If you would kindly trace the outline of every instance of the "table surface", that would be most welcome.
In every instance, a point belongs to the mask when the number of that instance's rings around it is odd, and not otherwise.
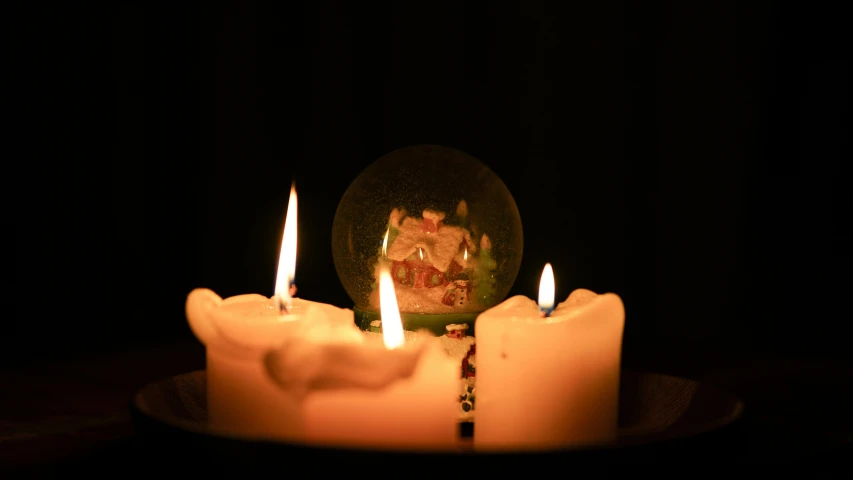
[[[105,459],[135,462],[134,432],[129,415],[130,398],[144,384],[165,377],[204,368],[204,350],[198,343],[178,343],[153,349],[98,355],[64,363],[0,371],[3,395],[0,399],[0,468],[46,470],[74,465],[85,469]],[[747,406],[744,449],[729,460],[765,463],[805,461],[829,465],[853,457],[853,417],[850,413],[853,402],[853,362],[831,359],[764,358],[760,360],[746,360],[693,357],[689,361],[670,357],[644,361],[643,370],[679,375],[711,383],[740,396]],[[680,369],[664,368],[660,365],[678,365]]]

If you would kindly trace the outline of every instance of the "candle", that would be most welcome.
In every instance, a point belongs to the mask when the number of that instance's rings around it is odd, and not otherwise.
[[[212,429],[232,435],[297,439],[302,437],[303,427],[300,417],[295,414],[295,401],[282,392],[267,376],[263,364],[263,357],[268,350],[277,346],[291,335],[309,335],[330,342],[342,341],[346,342],[359,341],[361,334],[354,324],[353,311],[293,297],[291,287],[295,271],[296,243],[296,192],[292,186],[288,207],[274,296],[269,298],[259,294],[246,294],[223,299],[210,289],[196,288],[187,297],[186,314],[189,325],[196,336],[206,347],[207,377],[207,404],[209,423]]]
[[[448,356],[435,337],[423,331],[410,342],[406,342],[390,272],[385,268],[380,275],[380,294],[382,321],[382,340],[364,335],[359,343],[320,344],[308,337],[291,337],[282,347],[268,354],[266,362],[269,373],[289,395],[297,399],[305,430],[305,441],[314,444],[355,448],[375,448],[405,450],[452,450],[456,448],[458,434],[457,391],[459,387],[459,364]]]
[[[477,400],[474,442],[475,449],[481,451],[553,449],[609,443],[614,440],[617,432],[618,400],[622,338],[624,326],[624,309],[621,299],[613,293],[599,294],[583,289],[574,290],[553,312],[554,296],[553,272],[549,263],[543,271],[539,303],[521,295],[512,297],[479,315],[477,321]]]

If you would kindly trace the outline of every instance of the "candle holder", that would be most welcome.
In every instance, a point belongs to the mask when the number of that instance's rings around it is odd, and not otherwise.
[[[662,374],[625,371],[620,381],[620,403],[618,435],[614,444],[543,451],[512,451],[499,454],[475,452],[471,436],[476,434],[476,425],[468,425],[461,430],[457,449],[452,452],[339,448],[332,445],[325,446],[290,443],[268,438],[241,436],[214,429],[207,421],[206,371],[196,371],[154,382],[139,390],[131,401],[131,416],[143,445],[162,456],[175,455],[184,461],[195,462],[193,455],[198,455],[198,465],[209,465],[213,462],[237,463],[260,468],[294,462],[339,459],[351,466],[360,462],[371,466],[375,460],[399,457],[429,461],[416,464],[419,472],[422,466],[437,465],[443,468],[456,459],[490,464],[517,460],[521,463],[546,459],[628,461],[653,459],[656,455],[668,457],[677,454],[682,459],[691,452],[712,450],[718,456],[724,448],[735,448],[726,433],[741,417],[745,407],[740,399],[705,383]],[[314,466],[324,468],[325,461]]]

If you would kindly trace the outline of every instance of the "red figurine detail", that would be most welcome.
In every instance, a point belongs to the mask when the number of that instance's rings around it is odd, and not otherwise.
[[[472,344],[468,352],[462,362],[462,378],[471,378],[475,377],[475,362],[471,362],[468,360],[475,356],[476,352],[476,344]]]

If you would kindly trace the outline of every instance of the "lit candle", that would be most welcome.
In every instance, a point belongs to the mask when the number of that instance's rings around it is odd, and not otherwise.
[[[504,450],[538,450],[602,444],[614,441],[617,431],[619,377],[625,313],[621,299],[613,293],[599,294],[579,288],[552,311],[554,300],[553,272],[549,264],[545,267],[540,285],[539,304],[521,295],[513,297],[479,315],[477,319],[477,400],[474,442],[475,449],[483,451]]]
[[[293,399],[284,394],[267,376],[263,367],[263,357],[266,351],[277,346],[287,338],[294,335],[312,335],[328,341],[359,341],[362,335],[355,325],[352,311],[293,297],[290,289],[295,271],[296,243],[296,192],[292,187],[289,201],[278,269],[274,296],[270,298],[257,294],[239,295],[223,299],[209,289],[199,288],[192,291],[187,298],[186,313],[189,325],[196,336],[206,347],[207,377],[207,410],[211,428],[224,433],[244,436],[301,438],[301,418],[295,414]]]
[[[281,246],[274,293],[277,305],[280,310],[286,310],[293,306],[292,296],[295,292],[291,292],[292,284],[295,273],[295,265],[297,246],[297,218],[298,206],[295,185],[292,184],[286,213],[285,224]]]
[[[433,335],[424,332],[412,341],[406,342],[390,272],[384,268],[380,275],[380,298],[383,330],[381,342],[375,337],[364,336],[361,344],[321,344],[308,337],[294,337],[267,356],[266,364],[270,375],[294,398],[300,399],[306,442],[320,445],[405,450],[454,450],[457,444],[459,415],[456,398],[459,385],[459,363],[450,358]]]

